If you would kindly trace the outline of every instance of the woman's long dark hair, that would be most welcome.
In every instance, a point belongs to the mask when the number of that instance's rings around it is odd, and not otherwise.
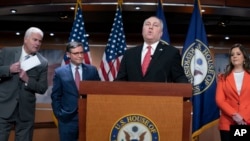
[[[231,47],[231,48],[229,52],[229,63],[226,67],[225,73],[224,74],[224,78],[225,78],[231,73],[234,68],[234,66],[231,61],[232,50],[235,48],[239,48],[242,53],[244,57],[243,69],[248,73],[250,73],[250,61],[249,56],[246,49],[242,44],[237,43],[235,44]]]

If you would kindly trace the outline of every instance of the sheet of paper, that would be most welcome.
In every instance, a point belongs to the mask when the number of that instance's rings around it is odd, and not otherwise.
[[[40,60],[38,59],[37,55],[35,55],[22,62],[21,63],[21,68],[25,71],[27,71],[41,64]]]

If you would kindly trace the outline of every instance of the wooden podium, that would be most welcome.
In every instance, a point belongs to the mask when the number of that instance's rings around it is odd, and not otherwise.
[[[153,122],[157,130],[158,139],[145,139],[145,141],[156,141],[154,140],[163,141],[191,141],[190,132],[191,110],[192,107],[189,99],[192,95],[192,88],[191,84],[177,83],[165,83],[143,82],[111,82],[89,81],[83,81],[80,83],[79,98],[79,132],[79,141],[111,141],[111,136],[116,136],[111,134],[114,127],[119,121],[122,123],[122,118],[132,114],[140,115]],[[119,134],[124,134],[124,131]],[[149,136],[150,132],[146,134]],[[121,139],[125,141],[128,139]]]

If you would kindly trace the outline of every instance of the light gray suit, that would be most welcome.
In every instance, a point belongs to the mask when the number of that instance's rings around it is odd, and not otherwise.
[[[13,113],[18,113],[20,121],[27,121],[33,124],[35,116],[35,106],[36,100],[35,93],[44,94],[48,87],[47,77],[48,65],[48,61],[39,53],[35,53],[39,59],[41,63],[40,65],[35,67],[31,69],[26,72],[29,78],[27,86],[19,77],[19,73],[13,74],[10,73],[10,65],[14,63],[19,61],[22,51],[22,47],[10,47],[8,48],[2,48],[0,51],[0,119],[4,120],[10,118]],[[3,138],[0,134],[0,140]],[[13,112],[16,110],[18,112]],[[18,107],[18,109],[15,108]]]

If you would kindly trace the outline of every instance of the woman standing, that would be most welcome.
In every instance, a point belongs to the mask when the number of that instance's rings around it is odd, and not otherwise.
[[[221,111],[221,114],[219,122],[219,126],[221,141],[229,141],[230,133],[229,135],[230,125],[245,125],[250,123],[250,86],[249,88],[250,80],[250,62],[249,57],[245,48],[240,44],[234,44],[230,50],[229,55],[229,59],[230,61],[226,68],[225,73],[218,76],[218,80],[216,94],[216,102]]]

